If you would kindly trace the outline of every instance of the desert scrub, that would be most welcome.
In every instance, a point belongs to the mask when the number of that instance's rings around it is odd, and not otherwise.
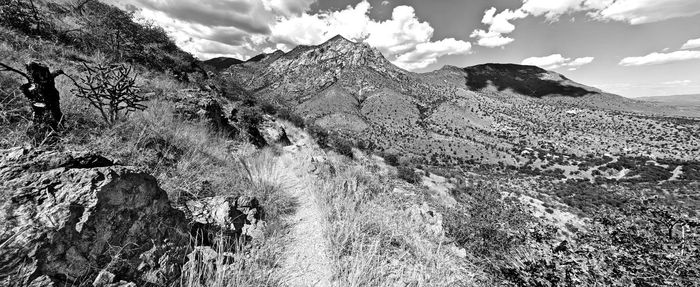
[[[372,174],[363,166],[339,158],[333,161],[339,175],[327,177],[317,186],[317,193],[322,202],[322,207],[330,226],[326,231],[331,247],[331,259],[334,265],[334,280],[341,286],[381,286],[394,285],[427,286],[454,286],[473,285],[475,274],[467,262],[451,255],[446,248],[421,231],[409,218],[407,209],[415,203],[410,197],[404,197],[392,192],[394,184],[390,179]]]

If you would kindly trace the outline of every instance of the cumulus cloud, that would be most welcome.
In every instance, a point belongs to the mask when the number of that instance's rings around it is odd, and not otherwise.
[[[391,61],[401,67],[412,70],[424,68],[436,62],[439,57],[469,53],[471,49],[471,44],[467,42],[453,39],[445,39],[435,42],[431,41],[434,30],[428,22],[422,22],[416,17],[414,8],[410,6],[399,6],[394,8],[391,19],[381,22],[370,19],[369,14],[371,6],[367,1],[363,1],[354,6],[349,6],[344,10],[314,14],[305,13],[300,16],[281,20],[272,27],[272,32],[269,42],[276,43],[277,47],[283,50],[287,50],[297,45],[314,45],[319,44],[337,34],[354,41],[362,41],[378,49]]]
[[[261,1],[249,0],[219,1],[177,0],[132,0],[134,5],[154,11],[159,11],[171,18],[191,23],[209,26],[226,27],[233,27],[251,33],[269,33],[269,23],[270,15],[264,11]]]
[[[447,55],[455,55],[467,53],[471,48],[471,44],[467,42],[456,40],[452,38],[448,38],[435,42],[430,42],[420,43],[416,45],[415,49],[399,56],[394,62],[397,66],[409,70],[423,69],[432,64],[436,63],[438,58]]]
[[[691,60],[695,60],[700,59],[700,51],[677,51],[669,53],[663,53],[655,52],[644,56],[638,57],[629,57],[622,59],[619,63],[619,65],[624,66],[636,66],[655,65]]]
[[[514,41],[513,38],[503,36],[501,33],[490,31],[489,32],[482,30],[478,29],[473,31],[470,37],[473,38],[477,38],[477,44],[480,46],[489,47],[491,48],[504,46]]]
[[[515,25],[511,23],[512,20],[521,19],[529,16],[522,10],[517,10],[513,11],[507,9],[497,14],[496,15],[497,9],[493,7],[488,10],[486,10],[482,19],[482,23],[489,26],[488,31],[481,29],[475,29],[469,37],[477,38],[477,44],[481,46],[490,47],[497,47],[504,46],[514,41],[514,39],[503,35],[513,32],[515,29]]]
[[[560,53],[547,56],[543,57],[532,57],[524,59],[520,64],[536,66],[550,70],[566,67],[570,70],[574,70],[580,67],[592,63],[595,57],[584,57],[572,59],[563,57]]]
[[[316,0],[292,0],[294,1],[286,0],[262,0],[263,5],[266,10],[276,12],[286,16],[300,15],[302,13],[308,10],[312,4],[316,2]]]
[[[466,54],[470,52],[472,46],[469,42],[452,39],[432,40],[434,30],[428,22],[419,21],[412,6],[399,6],[394,8],[390,19],[383,21],[375,21],[369,17],[371,6],[367,0],[337,11],[324,11],[310,14],[310,9],[317,0],[237,0],[215,1],[185,0],[104,0],[123,7],[138,7],[137,15],[164,27],[181,47],[203,59],[219,56],[229,56],[244,59],[264,51],[269,52],[278,49],[289,50],[298,45],[314,45],[319,44],[338,34],[355,41],[363,41],[380,50],[389,60],[402,67],[409,69],[420,69],[434,63],[442,56]],[[498,17],[493,18],[494,25],[503,29],[506,24]],[[389,5],[387,1],[380,5]]]
[[[682,49],[693,49],[700,48],[700,38],[696,39],[692,39],[687,41],[681,48]]]
[[[579,12],[584,12],[593,19],[601,21],[620,21],[635,25],[662,21],[674,18],[687,17],[700,14],[700,1],[696,0],[561,0],[523,0],[522,6],[515,10],[505,10],[497,14],[496,8],[491,8],[485,11],[482,23],[488,26],[488,30],[476,29],[471,35],[478,40],[479,45],[489,47],[498,47],[513,43],[513,39],[504,35],[514,32],[515,26],[512,21],[530,16],[537,17],[543,16],[550,22],[557,22],[561,16]]]

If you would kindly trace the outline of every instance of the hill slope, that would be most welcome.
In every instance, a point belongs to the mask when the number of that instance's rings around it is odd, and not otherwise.
[[[562,75],[536,67],[511,64],[486,64],[464,68],[450,67],[424,74],[408,72],[393,65],[376,50],[363,43],[355,43],[338,36],[319,46],[300,46],[287,53],[279,52],[258,56],[256,60],[233,66],[227,72],[231,80],[259,97],[294,110],[307,120],[359,145],[386,152],[401,154],[414,161],[439,165],[481,163],[529,166],[537,160],[521,154],[525,148],[542,148],[551,153],[580,157],[590,154],[617,153],[630,155],[649,154],[664,157],[674,156],[657,137],[686,139],[689,144],[676,144],[678,155],[695,157],[692,145],[699,142],[697,125],[688,125],[667,119],[665,115],[676,113],[678,109],[660,109],[657,105],[631,100],[574,82]],[[641,135],[646,139],[640,140],[640,131],[654,129],[655,134]]]
[[[219,71],[227,69],[233,65],[239,64],[243,62],[243,61],[234,58],[222,57],[216,57],[218,58],[213,58],[202,62],[203,65],[209,66],[213,68],[217,71]]]

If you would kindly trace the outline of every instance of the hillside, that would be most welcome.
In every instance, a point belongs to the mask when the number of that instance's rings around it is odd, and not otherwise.
[[[362,43],[354,43],[338,36],[321,45],[298,47],[289,52],[263,56],[262,60],[235,65],[229,69],[230,79],[259,97],[293,109],[307,120],[338,133],[357,144],[381,151],[400,154],[417,162],[440,165],[486,163],[520,167],[532,165],[535,159],[521,155],[525,148],[545,148],[551,152],[570,157],[577,163],[576,157],[611,152],[629,155],[648,154],[660,157],[678,157],[697,160],[698,126],[691,120],[678,122],[667,118],[680,110],[659,108],[651,104],[622,98],[575,82],[562,75],[535,67],[510,64],[487,64],[464,68],[448,67],[426,74],[417,74],[405,71],[391,64],[377,51]],[[638,141],[639,131],[655,129],[654,138],[683,138],[684,142],[675,143],[674,154],[670,154],[665,143],[652,139]]]
[[[222,57],[216,57],[218,58],[214,58],[201,62],[206,66],[212,67],[215,71],[219,71],[227,69],[233,65],[239,64],[243,62],[243,61],[234,58]]]
[[[466,68],[450,66],[422,75],[397,68],[375,48],[337,36],[322,44],[258,55],[244,62],[224,57],[202,62],[180,49],[161,27],[135,19],[133,14],[98,1],[10,1],[0,1],[0,162],[0,286],[186,287],[259,286],[692,286],[700,281],[700,219],[700,122],[677,108],[622,98],[537,67],[508,64],[484,64]]]

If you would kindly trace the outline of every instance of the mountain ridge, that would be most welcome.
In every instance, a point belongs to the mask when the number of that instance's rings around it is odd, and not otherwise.
[[[377,49],[336,36],[321,45],[297,47],[286,53],[279,52],[260,57],[259,61],[243,63],[230,67],[227,79],[236,83],[259,98],[291,110],[309,123],[331,131],[341,138],[382,151],[402,154],[419,162],[438,164],[498,164],[520,167],[532,164],[532,160],[511,151],[539,145],[555,146],[558,153],[579,156],[611,150],[620,150],[627,145],[626,138],[632,138],[638,115],[654,117],[679,111],[649,103],[627,99],[573,81],[563,75],[537,67],[514,64],[483,64],[462,68],[451,66],[427,73],[413,73],[393,65]],[[648,149],[663,155],[663,149],[643,143],[629,150]],[[593,141],[585,140],[579,135],[593,133]]]

